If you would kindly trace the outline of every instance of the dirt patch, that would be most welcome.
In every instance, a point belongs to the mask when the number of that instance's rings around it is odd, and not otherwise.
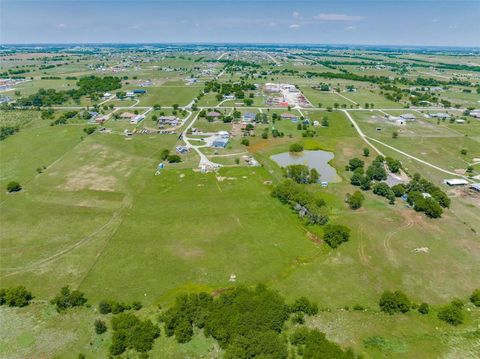
[[[306,235],[309,240],[319,245],[323,243],[323,240],[316,235],[308,231],[307,231]]]
[[[77,191],[85,189],[95,190],[100,191],[114,191],[117,183],[117,178],[111,175],[102,174],[103,171],[99,170],[95,165],[84,165],[76,170],[76,171],[67,175],[66,183],[62,187],[67,190],[72,191]]]

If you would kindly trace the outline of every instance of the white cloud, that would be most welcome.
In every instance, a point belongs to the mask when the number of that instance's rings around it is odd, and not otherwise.
[[[288,26],[290,27],[289,28],[293,29],[297,29],[301,27],[299,24],[292,24]]]
[[[65,28],[66,26],[66,24],[62,23],[58,24],[55,26],[58,28]]]
[[[430,21],[434,23],[440,22],[439,21],[439,20],[435,18]]]
[[[276,27],[277,23],[276,25],[276,22],[272,21],[267,24],[269,27]]]
[[[351,31],[349,30],[354,30],[357,28],[354,26],[348,26],[344,29]]]
[[[351,15],[343,14],[319,14],[319,15],[312,17],[316,20],[323,21],[359,21],[364,19],[364,17],[360,16]]]
[[[295,11],[292,13],[292,17],[294,18],[298,18],[300,15],[301,14],[297,11]]]

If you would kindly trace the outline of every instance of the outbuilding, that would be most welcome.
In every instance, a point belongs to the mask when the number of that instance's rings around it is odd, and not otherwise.
[[[467,185],[469,182],[467,180],[463,179],[446,179],[445,178],[444,183],[450,186],[460,186]]]

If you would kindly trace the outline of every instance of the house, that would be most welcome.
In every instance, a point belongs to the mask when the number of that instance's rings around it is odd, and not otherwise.
[[[256,115],[255,113],[247,112],[249,113],[245,113],[242,117],[242,121],[246,123],[247,123],[251,122],[255,120]]]
[[[133,93],[136,94],[145,94],[146,92],[146,90],[142,89],[137,89],[133,90]]]
[[[475,191],[480,192],[480,183],[475,183],[471,185],[470,184],[470,189],[473,189]]]
[[[230,136],[228,132],[226,131],[220,131],[217,133],[217,137],[220,138],[225,139],[229,139]]]
[[[469,114],[471,116],[475,118],[480,119],[480,110],[472,110],[474,111],[470,111]]]
[[[463,119],[457,119],[454,121],[458,124],[464,124],[466,121]]]
[[[177,146],[176,148],[176,152],[180,154],[183,154],[188,152],[188,148],[184,146]]]
[[[95,118],[95,123],[100,124],[101,124],[107,120],[108,120],[108,115],[103,115],[105,116],[99,116]]]
[[[450,186],[461,186],[465,185],[469,183],[467,180],[463,179],[447,179],[443,181],[445,182],[444,183]]]
[[[126,93],[126,97],[134,97],[135,95],[133,91],[127,91]]]
[[[130,119],[130,124],[137,124],[142,121],[144,120],[144,116],[142,115],[136,115],[134,118]]]
[[[103,98],[108,98],[112,96],[110,93],[107,92],[103,94]]]
[[[445,119],[449,119],[450,117],[451,116],[447,113],[433,113],[428,115],[430,116],[428,117],[432,118]]]
[[[316,121],[313,122],[313,126],[316,127],[318,127],[320,125],[319,121],[314,120]]]
[[[136,114],[128,112],[125,112],[120,115],[120,118],[125,119],[131,119],[135,118]]]
[[[296,120],[299,118],[297,116],[289,113],[284,113],[280,115],[281,119],[285,119]]]
[[[225,100],[234,100],[235,98],[235,96],[233,95],[224,95],[223,98]]]
[[[385,116],[388,121],[393,122],[396,124],[401,125],[403,125],[407,122],[402,117],[386,115],[387,116]]]
[[[221,116],[221,113],[214,111],[212,111],[206,114],[207,119],[208,118],[217,119]]]
[[[400,114],[400,119],[401,118],[407,122],[411,122],[416,120],[416,116],[410,113],[406,113],[401,115]]]
[[[264,91],[267,92],[280,92],[280,88],[279,84],[271,83],[266,83],[264,86]]]
[[[212,147],[219,148],[225,148],[227,145],[229,141],[228,138],[223,138],[217,137],[217,139],[216,137],[212,143]]]
[[[163,127],[165,125],[173,126],[177,126],[179,123],[179,119],[175,116],[160,116],[158,120],[158,123],[159,127]]]

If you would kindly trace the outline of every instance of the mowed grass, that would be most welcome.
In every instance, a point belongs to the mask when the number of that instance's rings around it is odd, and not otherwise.
[[[147,92],[145,95],[138,96],[140,101],[139,106],[152,106],[159,104],[162,106],[171,106],[176,104],[183,106],[187,105],[193,98],[197,96],[202,88],[198,86],[183,86],[179,85],[175,86],[168,86],[168,83],[160,87],[150,87],[146,88]]]
[[[168,300],[180,292],[198,287],[212,290],[231,286],[230,275],[237,275],[237,284],[250,284],[257,281],[264,281],[293,262],[299,257],[308,257],[317,251],[315,245],[307,239],[298,219],[269,195],[270,188],[262,183],[268,176],[264,169],[234,168],[219,173],[226,179],[217,180],[213,174],[203,175],[188,171],[166,171],[159,176],[147,178],[144,190],[136,196],[135,207],[125,218],[95,266],[80,287],[96,300],[105,297],[119,297],[132,300],[140,297],[146,301]],[[128,271],[119,271],[118,268],[128,268]]]

